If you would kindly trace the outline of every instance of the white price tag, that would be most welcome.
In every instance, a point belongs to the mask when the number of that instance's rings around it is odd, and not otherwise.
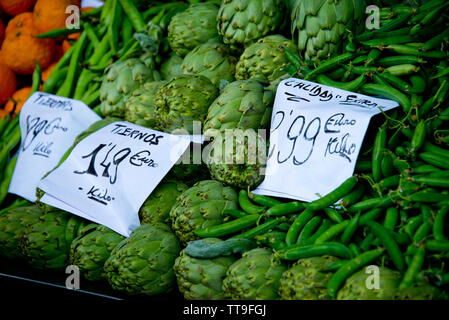
[[[39,187],[57,201],[51,201],[56,206],[59,199],[66,205],[63,209],[102,224],[127,237],[134,229],[140,225],[138,212],[142,204],[172,167],[183,154],[190,144],[190,137],[171,135],[146,128],[127,122],[115,122],[90,135],[79,143],[73,150],[67,159],[60,166],[40,182]],[[40,199],[45,202],[46,198]]]
[[[96,7],[94,8],[100,7],[104,5],[104,2],[99,0],[82,0],[82,4],[81,6],[82,8],[89,7]]]
[[[367,96],[303,80],[293,78],[282,81],[278,88],[272,114],[269,156],[267,163],[265,179],[253,193],[306,201],[310,202],[331,192],[353,174],[358,155],[371,118],[382,111],[387,111],[398,106],[397,102]]]
[[[102,119],[82,102],[39,92],[35,92],[25,103],[20,114],[20,124],[22,140],[18,159],[9,189],[9,192],[16,194],[32,202],[36,201],[36,187],[43,176],[55,167],[68,148],[72,145],[76,137],[93,123]]]

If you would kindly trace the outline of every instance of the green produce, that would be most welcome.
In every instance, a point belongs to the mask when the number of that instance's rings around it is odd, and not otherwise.
[[[296,53],[296,47],[292,41],[281,35],[271,35],[260,39],[255,43],[246,48],[240,58],[237,64],[235,77],[239,80],[258,79],[268,82],[274,81],[280,76],[284,74],[283,68],[288,62],[283,51],[286,49]]]
[[[212,129],[222,130],[231,129],[240,129],[244,130],[265,128],[268,124],[271,118],[272,106],[274,99],[274,92],[262,82],[255,80],[239,80],[229,84],[224,88],[219,96],[210,106],[204,126],[205,130]]]
[[[339,300],[392,300],[396,294],[400,280],[400,273],[384,267],[379,267],[379,277],[378,288],[374,287],[367,287],[368,278],[374,278],[378,274],[368,273],[364,270],[357,272],[347,279],[343,287],[338,291],[337,298]],[[374,285],[375,283],[370,282],[370,285]]]
[[[182,182],[173,180],[169,180],[165,181],[162,181],[146,200],[139,211],[139,215],[141,223],[144,224],[157,222],[170,223],[170,210],[176,202],[177,197],[182,193],[188,189],[188,186]]]
[[[293,266],[283,273],[280,282],[279,293],[281,298],[285,300],[328,300],[327,285],[331,274],[319,270],[327,268],[339,260],[338,258],[324,255],[325,256],[307,258],[298,260]]]
[[[248,187],[256,187],[263,179],[264,167],[266,163],[266,157],[267,151],[265,139],[253,131],[234,130],[218,136],[208,146],[210,152],[205,160],[207,164],[212,178],[234,187],[246,189]]]
[[[73,240],[77,235],[80,227],[83,223],[81,219],[69,213],[58,210],[42,214],[34,221],[26,226],[18,238],[18,245],[21,253],[32,266],[39,269],[50,269],[61,270],[66,268],[68,264],[70,251],[70,246]]]
[[[228,0],[223,0],[217,16],[219,34],[223,36],[223,42],[231,47],[232,50],[240,50],[255,42],[260,38],[268,34],[276,31],[281,25],[283,17],[282,13],[283,3],[281,0],[240,0],[236,1]]]
[[[335,55],[339,54],[342,48],[343,39],[354,29],[359,21],[364,17],[366,6],[363,0],[339,0],[335,1],[331,0],[296,0],[292,13],[291,33],[297,38],[298,49],[307,60],[325,60]]]
[[[217,23],[216,19],[218,12],[218,8],[215,4],[209,3],[200,3],[191,5],[186,10],[177,14],[172,18],[168,27],[168,41],[172,50],[179,56],[183,57],[184,56],[198,45],[205,43],[209,41],[219,40],[220,37],[217,31]]]
[[[278,291],[280,284],[280,279],[283,272],[287,269],[285,265],[280,262],[275,260],[271,249],[263,248],[256,248],[243,254],[241,259],[238,260],[230,266],[227,272],[226,277],[223,282],[223,289],[227,298],[235,300],[274,300],[279,298]]]
[[[176,260],[173,268],[176,276],[179,289],[184,296],[185,299],[192,300],[221,300],[226,299],[222,288],[223,280],[229,267],[235,262],[236,258],[232,256],[224,256],[211,259],[204,259],[194,258],[186,254],[184,249]],[[215,239],[219,242],[222,240]]]
[[[192,187],[182,193],[178,198],[175,204],[170,211],[170,216],[172,223],[172,227],[176,235],[183,244],[198,238],[193,234],[196,229],[202,229],[221,224],[224,218],[223,211],[227,209],[237,209],[237,193],[232,188],[226,187],[220,182],[212,180],[206,180],[197,183]]]
[[[235,68],[237,61],[237,59],[230,55],[228,48],[224,45],[220,43],[208,43],[200,45],[186,55],[182,63],[181,69],[183,74],[189,74],[202,75],[208,78],[211,82],[217,86],[219,86],[222,80],[229,82],[234,81]]]
[[[174,263],[180,252],[180,247],[179,242],[168,226],[162,223],[156,223],[142,225],[133,231],[129,238],[122,240],[113,250],[110,256],[106,261],[104,267],[104,272],[109,283],[113,289],[124,291],[132,295],[153,295],[170,292],[176,286],[176,279],[173,270]]]
[[[176,130],[183,130],[190,134],[194,133],[193,129],[195,121],[202,122],[205,120],[208,108],[218,94],[218,90],[209,79],[200,75],[180,75],[173,78],[157,91],[154,103],[154,110],[156,114],[157,127],[163,131],[171,133]]]
[[[154,109],[154,102],[156,93],[161,86],[165,85],[168,81],[154,81],[145,83],[140,87],[134,90],[127,100],[125,104],[125,109],[124,120],[143,126],[150,128],[155,128],[156,124],[156,117]]]
[[[124,238],[123,236],[104,226],[96,224],[89,224],[80,230],[79,235],[75,238],[71,244],[70,253],[70,264],[75,265],[79,268],[81,273],[87,280],[94,281],[106,279],[103,273],[103,267],[105,262],[109,257],[112,251]]]
[[[125,102],[136,88],[146,82],[159,80],[160,76],[157,72],[147,67],[138,58],[132,58],[127,60],[115,62],[109,69],[103,80],[100,90],[100,97],[101,103],[100,107],[102,115],[107,116],[123,118],[125,113]]]
[[[181,67],[184,59],[176,55],[173,55],[162,63],[160,69],[161,78],[164,80],[169,80],[174,77],[179,75],[183,73]]]
[[[447,295],[442,292],[436,287],[430,284],[423,281],[420,281],[404,289],[397,291],[395,298],[397,300],[446,300],[448,299]]]
[[[32,206],[28,207],[24,207],[14,208],[5,213],[0,216],[0,256],[8,258],[18,258],[22,257],[18,246],[18,241],[19,237],[25,228],[35,223],[39,218],[42,213],[40,209],[36,206]]]

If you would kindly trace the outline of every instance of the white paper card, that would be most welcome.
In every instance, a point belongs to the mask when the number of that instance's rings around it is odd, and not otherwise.
[[[36,201],[36,187],[43,176],[55,167],[65,153],[73,143],[76,137],[93,123],[101,119],[98,115],[82,102],[40,92],[36,92],[26,101],[20,113],[20,124],[22,140],[18,159],[9,189],[10,193],[16,194],[32,202]]]
[[[51,196],[76,209],[67,211],[77,214],[81,211],[84,215],[92,217],[98,222],[123,235],[127,236],[140,225],[138,214],[139,208],[188,147],[191,138],[167,134],[126,122],[115,122],[88,136],[77,145],[64,163],[41,181],[39,187]]]
[[[253,193],[293,199],[310,202],[331,192],[353,174],[358,155],[362,145],[371,117],[383,111],[387,111],[399,105],[394,101],[371,97],[303,80],[291,78],[281,82],[277,90],[271,123],[270,145],[265,178]]]
[[[82,4],[81,7],[96,7],[94,8],[100,7],[104,5],[104,2],[99,0],[82,0]]]

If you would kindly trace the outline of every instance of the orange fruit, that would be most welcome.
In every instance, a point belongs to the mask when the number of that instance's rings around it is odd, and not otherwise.
[[[3,105],[14,92],[16,90],[17,84],[16,76],[12,70],[5,65],[1,63],[0,64],[0,105]],[[1,58],[0,61],[2,61]]]
[[[45,69],[42,73],[42,82],[43,82],[47,81],[51,74],[51,72],[53,69],[57,64],[57,62],[52,63],[47,69]]]
[[[54,52],[53,62],[56,62],[60,60],[64,54],[64,52],[62,46],[63,45],[56,45],[55,48],[55,54]]]
[[[3,10],[3,11],[12,16],[15,16],[31,9],[34,4],[35,0],[0,0],[0,6]]]
[[[14,115],[18,114],[31,93],[31,87],[25,87],[21,89],[16,91],[8,101],[5,106],[4,109],[6,112],[10,113],[14,112]]]
[[[67,19],[70,15],[66,13],[66,7],[73,5],[78,5],[77,1],[69,0],[38,0],[34,8],[34,12],[35,24],[40,33],[46,32],[54,29],[66,27]]]
[[[0,119],[2,119],[4,117],[8,114],[9,114],[6,110],[2,109],[0,109]]]
[[[64,40],[62,44],[62,49],[64,54],[72,47],[71,43],[67,40]]]
[[[20,14],[15,17],[9,21],[6,27],[5,32],[5,37],[7,37],[14,34],[18,32],[25,33],[34,34],[32,35],[37,34],[35,30],[33,13],[29,12],[25,12],[25,13]]]
[[[32,74],[35,68],[35,62],[37,61],[40,65],[42,69],[46,69],[53,60],[55,48],[54,40],[50,39],[38,39],[33,37],[38,33],[32,22],[27,21],[27,25],[22,24],[21,26],[15,28],[14,32],[8,33],[7,34],[1,48],[1,61],[16,73],[24,75]],[[27,26],[29,22],[31,25]]]
[[[0,20],[0,47],[2,43],[3,42],[5,27],[1,19]]]

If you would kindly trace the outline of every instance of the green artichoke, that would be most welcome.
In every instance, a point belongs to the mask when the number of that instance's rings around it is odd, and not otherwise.
[[[203,122],[206,117],[209,107],[218,94],[218,89],[210,80],[203,76],[199,75],[181,75],[175,77],[166,84],[161,87],[157,92],[154,103],[154,108],[156,115],[158,128],[163,131],[171,133],[176,130],[183,130],[190,134],[194,133],[193,129],[195,121]]]
[[[282,22],[283,0],[223,0],[217,16],[218,22],[218,33],[223,36],[223,43],[230,45],[231,49],[238,51],[257,41],[258,39],[276,31]]]
[[[297,51],[296,45],[290,40],[281,35],[271,35],[260,39],[255,43],[247,47],[241,56],[237,64],[235,77],[239,80],[255,79],[259,79],[266,82],[272,82],[285,73],[282,69],[288,62],[283,50],[285,48],[293,52]]]
[[[296,0],[292,13],[291,33],[297,37],[298,47],[299,50],[307,60],[325,60],[332,56],[340,53],[342,48],[343,39],[352,31],[364,15],[366,6],[364,0]]]
[[[191,257],[185,253],[184,249],[175,261],[174,270],[177,280],[179,290],[183,294],[185,299],[192,300],[223,300],[225,297],[222,287],[223,280],[229,267],[236,261],[235,257],[231,256],[224,256],[211,259],[201,259]],[[223,240],[215,239],[218,243]]]
[[[223,289],[227,297],[234,300],[274,300],[279,298],[278,293],[281,276],[287,268],[284,264],[275,260],[271,249],[263,248],[257,248],[244,253],[241,259],[238,260],[229,267],[226,277],[223,281]]]
[[[337,298],[339,300],[392,300],[396,294],[401,278],[400,273],[384,267],[379,267],[379,289],[369,289],[366,282],[371,275],[362,270],[356,273],[347,279],[343,287],[338,291]]]
[[[183,57],[189,52],[197,46],[206,42],[220,40],[220,37],[217,31],[217,24],[216,19],[218,12],[218,8],[215,4],[209,3],[199,3],[190,5],[186,10],[177,14],[172,18],[168,27],[168,39],[171,49],[179,56]]]
[[[264,173],[267,155],[267,144],[265,139],[254,131],[250,130],[243,131],[241,130],[229,130],[224,134],[214,136],[214,140],[208,145],[209,151],[205,158],[210,173],[212,178],[234,187],[243,189],[255,187],[261,183],[264,177]]]
[[[19,248],[21,253],[33,267],[40,269],[50,269],[61,270],[65,268],[68,264],[71,244],[73,240],[77,235],[79,229],[83,224],[82,220],[78,217],[63,211],[59,210],[41,214],[37,220],[25,227],[18,239]]]
[[[210,106],[204,126],[205,133],[209,129],[225,130],[238,128],[243,130],[250,129],[255,129],[265,128],[269,123],[272,111],[272,106],[274,99],[274,92],[263,83],[257,80],[240,80],[228,84],[222,91],[220,95]]]
[[[208,43],[200,45],[186,55],[182,64],[182,74],[197,74],[205,76],[213,83],[217,86],[219,86],[221,81],[224,80],[230,82],[234,81],[235,67],[236,67],[237,59],[230,55],[228,48],[224,45],[219,43]]]
[[[161,78],[164,80],[169,80],[174,77],[182,74],[182,72],[181,67],[184,59],[176,55],[173,55],[161,64],[160,70]]]
[[[423,281],[415,282],[415,283],[407,288],[397,291],[394,297],[395,300],[447,300],[448,298],[446,294],[445,294],[436,287],[431,285],[428,283]]]
[[[82,228],[78,236],[72,241],[70,252],[70,263],[79,267],[81,273],[87,280],[94,281],[106,279],[103,273],[103,267],[105,262],[110,255],[112,251],[124,238],[124,237],[108,228],[104,226],[96,224],[90,224]]]
[[[332,274],[321,272],[320,269],[327,268],[338,260],[337,258],[330,256],[323,256],[321,257],[315,257],[298,260],[295,264],[282,275],[280,282],[279,294],[283,300],[325,300],[329,299],[327,288],[327,284]]]
[[[172,223],[172,228],[183,244],[198,238],[194,234],[194,230],[209,227],[223,223],[223,211],[226,209],[237,209],[238,205],[237,200],[238,199],[236,191],[231,188],[223,186],[220,182],[212,180],[206,180],[197,183],[179,196],[175,204],[170,211],[170,216]]]
[[[110,256],[106,261],[104,267],[104,272],[109,283],[113,289],[124,291],[133,295],[153,295],[170,292],[176,285],[176,279],[173,271],[173,267],[175,260],[179,254],[180,248],[179,242],[168,226],[162,223],[155,223],[142,225],[133,231],[129,238],[125,239],[114,248]]]
[[[125,120],[145,127],[151,128],[155,128],[156,124],[156,116],[154,110],[154,101],[156,92],[159,88],[167,83],[167,81],[155,81],[151,82],[148,82],[134,90],[130,97],[127,100],[125,104]]]
[[[125,114],[125,102],[134,90],[145,82],[155,81],[160,79],[159,73],[149,68],[137,58],[130,58],[130,59],[116,62],[111,65],[107,73],[104,77],[100,90],[100,99],[101,101],[100,108],[103,115],[107,116],[123,118]]]
[[[173,180],[169,180],[165,181],[162,181],[146,200],[139,211],[140,223],[145,224],[157,222],[170,223],[170,210],[176,202],[177,197],[183,192],[188,189],[187,185],[182,182]]]
[[[42,214],[41,210],[36,206],[31,206],[25,207],[11,209],[7,213],[0,215],[0,256],[8,258],[21,258],[22,256],[18,247],[18,238],[26,227],[35,223]]]

